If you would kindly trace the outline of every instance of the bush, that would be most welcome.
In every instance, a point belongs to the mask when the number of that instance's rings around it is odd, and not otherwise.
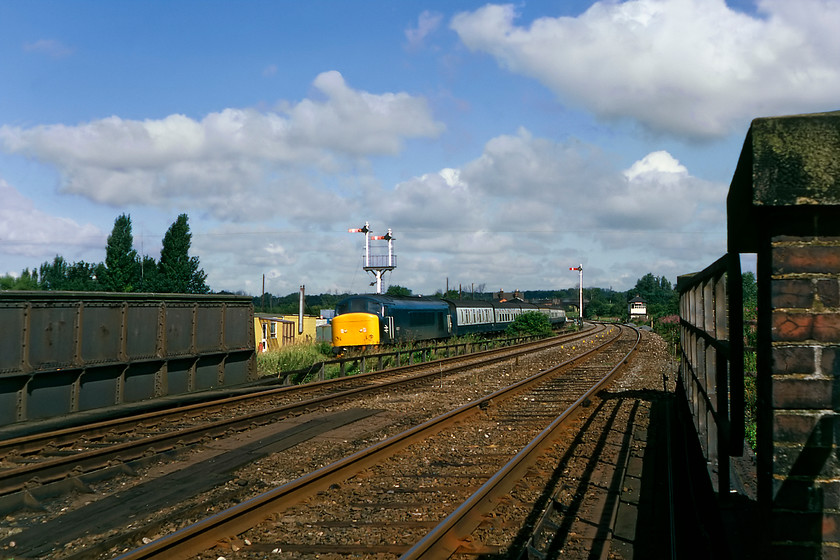
[[[533,311],[529,311],[517,316],[515,320],[507,327],[505,333],[509,336],[529,336],[548,337],[554,334],[549,320],[547,316],[541,313]]]
[[[285,371],[293,371],[308,367],[316,363],[333,359],[328,343],[318,342],[320,343],[300,343],[282,347],[281,350],[257,353],[257,362],[258,374],[262,376],[277,375]]]

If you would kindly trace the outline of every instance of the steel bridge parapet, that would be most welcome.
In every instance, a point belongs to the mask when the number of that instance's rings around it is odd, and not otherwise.
[[[76,292],[22,292],[0,291],[0,426],[19,422],[45,419],[73,413],[170,395],[253,381],[256,377],[252,301],[249,297],[235,296]]]

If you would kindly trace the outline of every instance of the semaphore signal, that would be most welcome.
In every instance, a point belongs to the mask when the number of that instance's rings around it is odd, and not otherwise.
[[[373,236],[368,222],[361,228],[350,228],[347,232],[354,233],[365,233],[365,254],[363,258],[363,269],[368,272],[372,273],[376,280],[371,284],[376,286],[376,293],[381,295],[382,285],[382,277],[384,272],[393,270],[396,266],[396,256],[393,252],[393,238],[391,229],[388,229],[387,234],[380,236]],[[388,254],[371,256],[370,251],[370,240],[385,240],[388,244]]]
[[[582,264],[579,264],[578,267],[570,267],[570,271],[579,271],[579,322],[582,328],[583,320],[583,299],[582,292],[583,282],[582,277],[583,269]]]

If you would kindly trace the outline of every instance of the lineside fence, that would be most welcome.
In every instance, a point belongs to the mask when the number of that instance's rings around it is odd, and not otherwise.
[[[701,272],[679,277],[677,286],[680,296],[680,310],[681,358],[678,380],[687,400],[710,476],[719,493],[725,496],[730,492],[730,457],[740,456],[743,451],[744,427],[744,384],[742,284],[739,254],[727,254]]]
[[[256,379],[255,343],[251,298],[237,296],[139,294],[0,291],[0,426],[19,422],[37,420],[159,397],[248,382]]]
[[[343,357],[314,364],[307,368],[292,371],[278,372],[278,376],[282,378],[284,384],[298,384],[313,381],[322,381],[330,377],[331,373],[338,377],[381,370],[396,367],[421,363],[439,359],[460,356],[491,349],[516,345],[538,340],[542,337],[530,336],[520,336],[446,344],[432,344],[427,346],[412,348],[399,348],[392,351]]]

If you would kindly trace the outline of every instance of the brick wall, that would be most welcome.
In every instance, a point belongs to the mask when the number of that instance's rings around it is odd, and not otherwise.
[[[770,240],[770,333],[771,351],[769,389],[772,420],[772,536],[770,544],[776,557],[807,558],[840,558],[840,463],[836,451],[835,433],[839,435],[836,411],[840,409],[840,391],[835,390],[840,364],[840,249],[840,237],[777,235]]]
[[[764,528],[761,545],[765,556],[776,559],[840,558],[840,362],[840,112],[754,120],[749,131],[730,190],[728,201],[729,251],[758,254],[758,407],[757,470],[759,507]]]

